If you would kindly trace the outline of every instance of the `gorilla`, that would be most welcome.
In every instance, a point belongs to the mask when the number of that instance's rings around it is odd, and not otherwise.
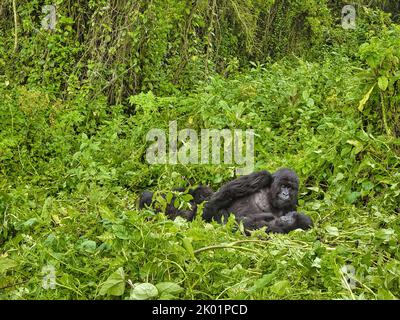
[[[242,221],[246,230],[254,230],[266,226],[266,232],[285,233],[297,229],[308,229],[313,225],[312,220],[307,216],[301,213],[296,212],[299,181],[297,174],[292,170],[286,168],[282,168],[272,174],[265,170],[240,177],[223,185],[218,191],[211,196],[205,205],[203,211],[203,219],[209,222],[213,220],[220,222],[227,219],[231,212],[234,214],[237,221]]]
[[[209,187],[201,185],[189,191],[193,198],[190,202],[191,210],[180,210],[174,207],[175,195],[167,205],[166,214],[169,218],[183,217],[190,221],[196,216],[198,204],[206,201],[203,210],[202,218],[207,222],[216,221],[220,223],[227,220],[230,214],[234,214],[237,221],[243,223],[247,235],[250,230],[260,229],[266,225],[266,232],[286,233],[299,228],[304,230],[312,227],[313,223],[309,217],[301,213],[296,212],[299,180],[295,172],[289,169],[283,168],[272,174],[265,170],[240,177],[225,184],[215,193]],[[152,207],[153,193],[146,191],[143,192],[139,201],[139,208]],[[180,188],[175,191],[184,192],[185,188]],[[157,213],[161,210],[153,207]]]
[[[189,221],[193,220],[197,212],[197,205],[208,199],[213,193],[213,190],[209,187],[201,185],[195,188],[189,189],[188,193],[193,197],[189,202],[191,209],[189,210],[182,210],[175,208],[174,203],[176,199],[176,196],[173,196],[171,200],[167,205],[166,210],[166,214],[169,218],[174,219],[179,216],[185,218]],[[141,195],[139,202],[139,209],[145,208],[145,206],[150,207],[157,212],[162,211],[158,208],[152,206],[153,198],[153,193],[149,191],[144,191]],[[184,192],[185,188],[178,188],[173,191]],[[165,195],[161,195],[165,199]]]

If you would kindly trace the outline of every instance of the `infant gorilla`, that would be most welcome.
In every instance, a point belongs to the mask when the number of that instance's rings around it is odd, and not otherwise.
[[[266,232],[285,233],[297,229],[308,229],[313,225],[312,220],[307,216],[301,213],[296,212],[299,180],[295,172],[289,169],[283,168],[272,174],[267,171],[256,172],[236,179],[225,184],[214,194],[210,188],[204,186],[200,186],[188,192],[194,197],[190,202],[192,206],[192,210],[178,210],[173,205],[175,199],[173,198],[167,207],[166,214],[171,218],[178,216],[183,216],[189,220],[193,219],[196,213],[198,204],[205,200],[207,200],[203,210],[203,219],[209,222],[213,220],[219,222],[226,221],[232,212],[235,216],[237,221],[243,223],[246,231],[258,229],[266,226]],[[141,197],[139,207],[142,208],[146,205],[151,207],[152,199],[152,193],[148,192],[144,192]]]

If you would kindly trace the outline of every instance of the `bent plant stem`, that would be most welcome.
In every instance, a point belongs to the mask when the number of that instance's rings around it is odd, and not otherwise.
[[[18,24],[17,17],[16,4],[16,0],[13,0],[12,3],[13,7],[14,25],[14,52],[18,51],[17,50],[18,44]]]
[[[351,296],[352,300],[356,300],[353,292],[345,277],[343,273],[341,272],[342,281],[344,285],[344,286],[349,292]]]

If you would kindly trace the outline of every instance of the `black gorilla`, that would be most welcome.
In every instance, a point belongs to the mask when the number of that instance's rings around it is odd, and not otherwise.
[[[298,177],[294,171],[285,168],[271,174],[267,171],[261,171],[240,177],[222,186],[218,192],[214,193],[204,207],[203,214],[203,218],[207,221],[215,220],[221,223],[222,217],[226,221],[230,213],[233,213],[238,221],[242,221],[246,230],[252,230],[267,226],[267,232],[285,233],[298,228],[307,229],[313,225],[312,221],[308,216],[296,212],[299,183]]]
[[[189,221],[193,220],[197,212],[197,205],[208,199],[213,193],[213,190],[209,187],[201,185],[193,189],[189,189],[188,193],[193,196],[189,202],[191,206],[191,210],[182,210],[175,208],[174,203],[177,196],[173,196],[171,200],[167,205],[166,210],[166,214],[169,218],[174,219],[178,216],[184,217]],[[157,212],[161,211],[159,209],[152,206],[153,197],[153,193],[149,191],[144,191],[141,195],[139,202],[139,208],[141,209],[146,206],[151,207]],[[178,188],[174,191],[184,192],[186,188]],[[162,195],[164,199],[166,195]]]
[[[313,224],[311,219],[306,215],[296,212],[299,180],[295,172],[289,169],[281,169],[271,175],[268,171],[256,172],[236,179],[225,184],[215,194],[208,186],[200,186],[190,190],[189,191],[193,198],[190,202],[191,206],[191,210],[179,210],[174,207],[175,196],[166,207],[166,215],[173,219],[178,216],[184,217],[191,222],[197,213],[197,205],[207,200],[203,210],[203,219],[208,222],[214,220],[218,222],[226,221],[232,212],[235,216],[237,221],[242,221],[246,230],[254,230],[267,226],[267,232],[286,233],[297,228],[306,229],[310,228]],[[152,204],[153,193],[146,191],[142,193],[139,204],[139,208],[144,208],[145,204],[150,207]],[[179,191],[185,191],[184,187],[176,190]],[[161,210],[153,208],[158,212]]]

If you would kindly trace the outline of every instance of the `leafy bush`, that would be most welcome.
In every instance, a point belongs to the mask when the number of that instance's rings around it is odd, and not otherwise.
[[[376,96],[370,98],[374,101],[369,108],[369,112],[374,120],[376,120],[376,115],[380,116],[385,130],[388,136],[400,137],[400,114],[399,110],[400,92],[399,82],[400,78],[399,66],[400,64],[400,27],[395,25],[388,29],[378,37],[372,37],[369,42],[363,44],[360,48],[360,56],[367,65],[368,68],[363,75],[365,82],[370,88],[360,103],[359,110],[363,111],[365,105],[373,92]],[[380,113],[370,112],[373,110],[379,109]]]
[[[10,0],[0,3],[0,298],[8,299],[400,299],[399,208],[400,198],[399,83],[399,29],[383,11],[359,5],[360,18],[357,30],[345,31],[336,25],[342,1],[196,1],[138,1],[133,5],[119,1],[57,1],[59,23],[53,32],[38,31],[43,1],[19,1],[15,13]],[[255,129],[255,170],[291,167],[300,175],[299,209],[312,217],[316,224],[312,230],[279,235],[257,230],[249,237],[243,237],[243,228],[231,217],[225,225],[203,222],[199,216],[192,223],[179,219],[172,221],[149,210],[138,210],[136,204],[139,191],[149,189],[170,195],[173,187],[206,184],[216,189],[235,175],[236,164],[206,165],[151,165],[144,160],[147,147],[146,134],[153,128],[168,130],[169,121],[177,121],[178,129]],[[390,12],[397,8],[385,1],[381,6]],[[179,197],[180,205],[188,205],[189,198]]]

